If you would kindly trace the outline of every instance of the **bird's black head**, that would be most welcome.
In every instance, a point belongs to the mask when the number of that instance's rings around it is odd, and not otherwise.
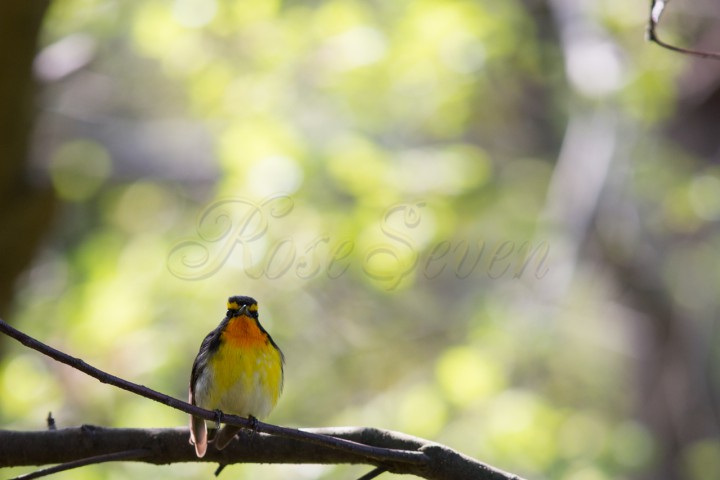
[[[241,311],[247,312],[249,316],[257,317],[258,313],[258,307],[257,302],[254,298],[247,296],[233,296],[228,298],[227,306],[228,310],[227,314],[229,317],[236,316],[241,313]]]

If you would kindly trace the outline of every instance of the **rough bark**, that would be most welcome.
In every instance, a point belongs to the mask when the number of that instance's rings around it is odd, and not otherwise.
[[[405,434],[372,428],[352,427],[309,429],[303,431],[340,438],[377,447],[423,452],[428,460],[422,464],[399,462],[379,462],[357,454],[294,439],[242,430],[238,439],[221,451],[210,447],[205,457],[197,459],[193,447],[188,443],[189,433],[188,428],[160,429],[121,429],[86,426],[49,431],[24,432],[0,430],[0,467],[56,464],[125,451],[137,452],[137,457],[132,460],[155,464],[166,464],[184,462],[210,462],[223,464],[248,463],[341,464],[365,464],[381,466],[394,473],[411,474],[422,478],[440,480],[470,478],[480,480],[521,480],[515,476],[461,454],[445,446]]]

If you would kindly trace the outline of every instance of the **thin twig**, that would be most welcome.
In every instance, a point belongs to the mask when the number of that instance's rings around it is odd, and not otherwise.
[[[15,339],[26,346],[85,373],[103,383],[109,384],[163,404],[189,414],[209,420],[214,420],[217,416],[216,412],[198,407],[156,391],[144,386],[116,377],[88,364],[82,360],[69,355],[45,344],[12,327],[0,318],[0,331]],[[225,414],[222,419],[226,424],[243,427],[256,426],[255,430],[263,433],[276,435],[325,446],[334,449],[352,453],[377,462],[397,462],[418,465],[424,465],[428,463],[429,459],[424,453],[416,451],[391,449],[372,446],[348,440],[260,422],[253,422],[240,416]]]
[[[702,58],[720,59],[720,53],[714,52],[696,50],[675,46],[667,43],[660,39],[657,33],[657,29],[661,17],[666,7],[670,0],[652,0],[651,3],[650,13],[647,31],[647,39],[667,49],[681,53]]]
[[[358,479],[359,480],[371,480],[388,471],[387,468],[383,467],[376,467],[376,468],[372,470]]]
[[[15,477],[10,480],[27,480],[39,478],[53,474],[85,466],[89,465],[109,462],[113,461],[137,459],[150,455],[151,451],[144,449],[131,450],[95,456],[69,462]]]
[[[49,412],[46,420],[48,429],[49,430],[53,431],[57,429],[55,420],[52,415],[52,412]]]

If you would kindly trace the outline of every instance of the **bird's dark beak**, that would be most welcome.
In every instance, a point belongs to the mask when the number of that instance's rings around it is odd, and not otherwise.
[[[238,310],[238,315],[244,315],[248,316],[249,315],[248,310],[248,306],[246,305],[242,305]]]

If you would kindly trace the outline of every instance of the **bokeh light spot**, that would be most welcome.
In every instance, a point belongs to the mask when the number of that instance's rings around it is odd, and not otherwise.
[[[436,373],[438,381],[443,391],[449,400],[459,405],[464,406],[487,397],[503,388],[505,384],[505,377],[498,363],[472,347],[462,346],[447,350],[440,358],[436,366]]]
[[[111,171],[111,161],[109,153],[101,144],[88,140],[76,140],[62,144],[52,155],[50,167],[51,178],[58,195],[65,200],[74,201],[81,201],[86,200],[98,191],[106,180]]]
[[[447,409],[446,405],[437,391],[430,387],[426,386],[420,386],[413,389],[406,394],[400,403],[398,414],[400,428],[406,432],[423,437],[432,438],[443,426],[446,420],[447,414]]]
[[[217,4],[215,0],[175,0],[172,11],[173,17],[180,25],[191,28],[198,28],[207,25],[215,16],[217,12]]]

